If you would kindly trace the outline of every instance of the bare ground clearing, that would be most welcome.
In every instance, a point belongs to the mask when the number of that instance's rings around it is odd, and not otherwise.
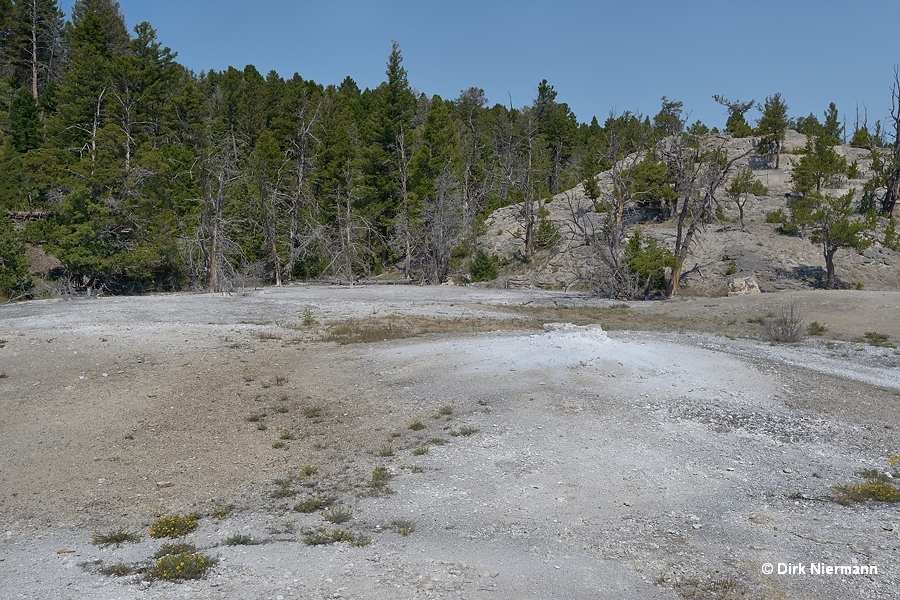
[[[897,454],[900,423],[900,356],[894,348],[855,341],[871,330],[900,340],[900,292],[817,291],[634,304],[626,308],[565,293],[457,288],[296,286],[231,297],[186,295],[37,302],[0,306],[0,515],[0,598],[525,598],[897,598],[900,587],[900,521],[894,504],[839,505],[829,500],[832,484],[850,482],[859,468],[886,468],[886,457]],[[191,511],[205,515],[191,539],[218,562],[205,579],[178,584],[148,579],[143,571],[161,542],[146,537],[147,527],[157,515]],[[296,512],[293,506],[313,493],[336,498],[356,511],[346,527],[373,539],[366,547],[304,545],[303,531],[329,525],[320,514]],[[761,343],[759,317],[778,313],[793,300],[806,321],[826,324],[825,334],[792,346]],[[877,565],[878,575],[828,576],[761,574],[762,564]],[[104,549],[90,544],[92,532],[119,528],[140,532],[144,541]],[[348,330],[347,319],[376,338],[420,337],[347,345],[321,339]],[[376,466],[389,469],[391,494],[373,494],[369,481]],[[120,563],[135,567],[136,574],[118,578],[100,574],[101,568]],[[539,329],[547,322],[598,323],[608,332],[590,327]],[[226,546],[221,541],[237,532],[251,536],[258,545]],[[399,519],[416,526],[409,536],[399,535],[390,524]],[[225,519],[211,516],[229,506]]]

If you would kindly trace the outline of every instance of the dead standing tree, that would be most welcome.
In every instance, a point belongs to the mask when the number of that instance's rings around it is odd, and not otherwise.
[[[291,139],[287,153],[292,163],[293,188],[290,198],[290,219],[288,231],[288,253],[284,265],[284,276],[290,279],[298,261],[314,243],[312,239],[318,239],[322,228],[312,221],[311,216],[316,213],[317,204],[313,195],[311,177],[316,165],[317,150],[321,142],[314,132],[325,99],[320,99],[313,109],[309,94],[305,94],[297,110],[296,129]]]
[[[206,287],[209,292],[227,292],[231,284],[226,273],[233,271],[227,257],[227,250],[237,247],[228,238],[226,211],[230,190],[242,178],[237,166],[238,149],[235,137],[231,135],[216,144],[211,145],[202,160],[200,177],[202,189],[202,206],[201,221],[195,242],[203,257],[202,263],[205,271]]]
[[[464,228],[462,202],[459,178],[449,164],[441,172],[435,184],[434,193],[427,197],[423,209],[424,226],[423,231],[423,266],[425,278],[432,284],[439,284],[446,280],[450,270],[450,262],[453,249],[459,242]]]
[[[892,147],[890,164],[886,165],[885,192],[880,201],[882,214],[889,217],[893,215],[900,192],[900,70],[895,66],[894,75],[894,82],[892,88],[891,122],[894,138]]]
[[[642,198],[643,193],[635,183],[634,173],[636,167],[648,156],[646,151],[627,152],[636,148],[646,148],[650,131],[626,127],[631,115],[627,113],[620,118],[610,115],[606,136],[604,153],[599,163],[611,163],[612,167],[604,174],[605,181],[600,187],[600,196],[597,203],[577,202],[572,193],[567,194],[573,235],[591,249],[600,262],[600,272],[591,274],[601,294],[610,298],[634,299],[639,291],[638,277],[626,268],[624,250],[627,239],[626,215]]]
[[[703,139],[695,139],[681,131],[664,139],[658,145],[657,153],[668,166],[678,196],[675,209],[676,233],[673,251],[678,264],[671,274],[665,294],[670,297],[677,294],[684,264],[697,238],[714,213],[719,188],[725,183],[736,163],[748,155],[749,151],[729,159],[725,144],[728,138],[721,136],[713,136]]]

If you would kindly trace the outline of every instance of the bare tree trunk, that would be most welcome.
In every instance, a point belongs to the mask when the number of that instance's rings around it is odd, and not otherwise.
[[[701,233],[714,209],[718,189],[723,185],[735,163],[747,155],[749,151],[729,160],[724,146],[725,140],[721,140],[718,146],[707,143],[707,148],[692,148],[687,145],[683,134],[679,133],[661,142],[660,148],[675,180],[675,189],[679,196],[676,205],[677,222],[674,252],[677,262],[667,286],[666,295],[670,297],[677,294],[684,263],[690,253],[697,234]]]
[[[32,85],[31,85],[33,97],[36,103],[39,97],[38,84],[39,72],[38,65],[39,57],[38,36],[38,0],[31,0],[30,6],[31,20],[31,71]]]
[[[94,108],[94,112],[91,124],[89,145],[90,151],[90,161],[91,163],[90,174],[93,178],[97,155],[97,137],[99,133],[102,111],[102,101],[107,89],[103,88],[100,93]]]
[[[308,189],[308,175],[315,166],[315,158],[314,147],[321,142],[313,133],[321,109],[325,101],[321,99],[311,117],[307,114],[310,109],[308,98],[305,98],[299,109],[297,117],[298,127],[295,136],[291,141],[291,150],[289,151],[293,158],[295,179],[293,196],[291,200],[288,240],[289,252],[283,269],[286,277],[291,278],[298,260],[301,244],[301,219],[305,207],[310,211],[314,210],[314,203],[310,199],[311,194]]]
[[[225,291],[222,268],[225,260],[225,247],[227,242],[226,223],[224,215],[227,201],[228,191],[240,177],[235,167],[237,152],[236,140],[232,135],[223,145],[211,147],[207,158],[206,175],[207,182],[204,192],[203,228],[207,231],[208,243],[207,288],[209,292],[218,292]]]
[[[412,266],[412,251],[413,247],[412,240],[412,224],[411,207],[409,203],[409,194],[408,190],[409,174],[409,167],[412,159],[407,154],[406,137],[402,128],[396,137],[397,143],[396,147],[398,168],[398,174],[400,186],[401,198],[401,206],[403,207],[404,229],[404,273],[407,279],[409,279]]]
[[[891,117],[894,134],[894,140],[892,148],[892,155],[891,172],[887,181],[887,189],[882,200],[882,214],[889,217],[893,215],[897,201],[900,196],[900,71],[895,67],[895,76],[892,91],[892,100]]]

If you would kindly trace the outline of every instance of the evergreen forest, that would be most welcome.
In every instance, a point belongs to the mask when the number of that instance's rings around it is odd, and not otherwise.
[[[196,73],[177,62],[177,53],[161,44],[152,25],[144,21],[129,29],[116,0],[77,0],[68,20],[54,0],[0,0],[0,213],[11,218],[0,219],[0,297],[23,298],[34,292],[25,248],[38,248],[59,262],[53,277],[59,291],[99,290],[119,294],[183,290],[227,291],[249,284],[276,284],[308,279],[354,281],[390,270],[410,281],[438,284],[454,273],[493,266],[476,244],[485,217],[501,206],[521,205],[526,227],[522,258],[526,263],[550,232],[542,230],[540,202],[581,183],[590,198],[602,201],[594,176],[636,153],[647,157],[618,191],[658,210],[657,217],[677,219],[690,194],[707,202],[731,175],[729,158],[700,142],[711,130],[700,122],[686,123],[680,102],[663,97],[659,113],[652,117],[626,112],[582,123],[547,80],[536,82],[536,96],[528,106],[490,105],[482,89],[470,88],[449,99],[416,91],[410,86],[399,43],[386,44],[385,80],[373,89],[361,89],[351,78],[323,83],[247,67]],[[824,115],[791,119],[779,93],[758,104],[717,97],[727,118],[722,134],[760,137],[760,147],[777,157],[779,141],[788,127],[813,135],[825,145],[847,141],[874,149],[894,143],[881,128],[859,123],[846,133],[832,104]],[[626,236],[612,240],[612,274],[628,272]],[[757,107],[763,116],[754,125],[744,115]],[[888,151],[885,177],[897,176]],[[708,185],[691,187],[701,172],[702,164]],[[677,269],[684,256],[664,256]],[[615,231],[595,243],[609,247]],[[892,211],[894,195],[877,208]],[[878,190],[897,185],[886,179]]]

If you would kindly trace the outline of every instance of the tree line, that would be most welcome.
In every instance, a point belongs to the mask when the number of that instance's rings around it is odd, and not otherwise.
[[[527,106],[490,105],[483,90],[469,87],[452,100],[417,92],[410,85],[399,45],[394,41],[387,59],[384,81],[373,89],[361,89],[349,76],[339,84],[321,84],[295,75],[286,80],[273,70],[264,76],[253,66],[195,73],[176,62],[177,54],[160,43],[152,26],[144,21],[129,31],[116,0],[76,0],[68,21],[55,0],[0,0],[0,212],[49,215],[18,229],[0,219],[0,294],[17,297],[30,289],[24,245],[39,245],[61,262],[60,281],[74,289],[105,289],[114,293],[193,289],[224,291],[249,281],[279,284],[298,279],[329,277],[351,281],[397,267],[410,279],[436,284],[477,254],[477,239],[483,219],[498,207],[519,204],[524,227],[522,259],[530,262],[541,245],[541,201],[579,183],[598,198],[595,176],[625,158],[652,149],[657,160],[645,166],[643,201],[663,202],[693,185],[702,197],[695,163],[675,157],[689,146],[677,143],[669,154],[655,150],[665,139],[710,133],[702,123],[684,123],[680,103],[663,98],[661,112],[653,118],[627,112],[582,124],[547,79],[538,83],[536,97]],[[777,148],[790,119],[765,105],[756,132]],[[735,135],[745,133],[747,105],[721,98],[730,115],[726,129]],[[730,158],[693,144],[692,156],[707,165],[730,166]],[[876,143],[883,133],[865,131],[865,143]],[[717,189],[728,173],[714,169]]]

